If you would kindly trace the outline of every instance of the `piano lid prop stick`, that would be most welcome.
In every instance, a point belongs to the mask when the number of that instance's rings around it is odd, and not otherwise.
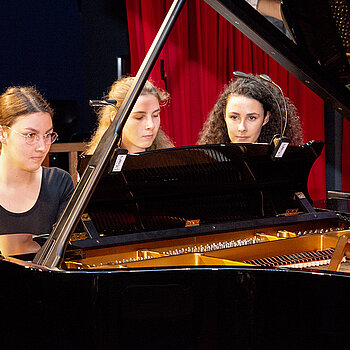
[[[99,143],[72,195],[70,200],[52,231],[49,237],[33,259],[33,263],[49,267],[58,267],[62,261],[68,242],[70,236],[77,225],[111,157],[121,137],[123,128],[132,109],[144,85],[147,80],[166,41],[182,9],[185,4],[186,0],[174,0],[155,38],[142,63],[137,73],[134,81],[117,113],[117,117],[112,122]]]

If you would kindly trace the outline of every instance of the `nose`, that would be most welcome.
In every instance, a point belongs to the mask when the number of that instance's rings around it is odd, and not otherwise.
[[[40,136],[38,141],[36,143],[36,150],[40,150],[38,151],[45,150],[47,147],[47,143],[45,143],[44,139],[45,138]]]
[[[239,123],[238,128],[239,131],[241,132],[246,131],[247,127],[246,129],[246,122],[244,118],[242,118]]]
[[[146,121],[146,123],[145,128],[149,130],[153,130],[154,128],[154,124],[153,117],[151,116],[147,116]]]

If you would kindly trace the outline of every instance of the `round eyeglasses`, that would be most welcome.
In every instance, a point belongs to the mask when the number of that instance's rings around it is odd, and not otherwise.
[[[25,142],[29,145],[33,145],[38,142],[39,142],[41,136],[36,133],[30,132],[26,134],[24,134],[8,126],[6,126],[6,127],[14,132],[19,135],[25,138]],[[47,133],[42,136],[43,140],[46,145],[54,143],[57,139],[58,138],[58,134],[55,132],[49,132],[51,133]]]

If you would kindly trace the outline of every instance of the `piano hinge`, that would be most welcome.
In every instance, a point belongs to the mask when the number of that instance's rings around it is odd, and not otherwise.
[[[302,207],[307,213],[315,213],[315,210],[310,203],[303,193],[304,192],[296,192],[294,197],[299,203]]]
[[[200,219],[195,219],[197,220],[186,220],[185,227],[190,227],[199,226],[200,222]]]
[[[90,237],[91,238],[99,238],[100,236],[98,232],[89,215],[90,214],[84,213],[81,217],[81,221],[84,228],[84,229]]]
[[[85,252],[81,249],[76,249],[72,250],[67,250],[64,259],[66,260],[64,261],[79,260],[84,259],[86,256]]]

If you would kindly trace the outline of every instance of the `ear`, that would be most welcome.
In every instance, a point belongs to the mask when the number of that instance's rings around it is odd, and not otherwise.
[[[4,130],[3,126],[0,125],[0,142],[4,144],[6,144],[7,143],[6,136],[5,137],[6,133]]]
[[[265,115],[264,120],[262,126],[266,125],[269,121],[271,113],[269,112],[271,111],[267,111],[266,116]]]

